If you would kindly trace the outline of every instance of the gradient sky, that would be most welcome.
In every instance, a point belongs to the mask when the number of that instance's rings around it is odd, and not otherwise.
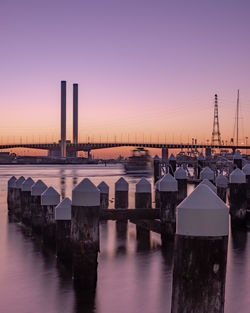
[[[72,139],[72,83],[79,83],[79,141],[91,140],[100,141],[125,141],[186,142],[194,137],[203,142],[211,138],[213,115],[213,94],[218,93],[219,103],[219,114],[222,137],[227,141],[233,134],[237,89],[240,89],[240,103],[241,107],[240,134],[242,143],[250,133],[250,58],[250,0],[244,0],[164,0],[42,0],[0,0],[0,7],[0,139],[0,143],[57,141],[60,136],[60,80],[67,80],[67,138]]]

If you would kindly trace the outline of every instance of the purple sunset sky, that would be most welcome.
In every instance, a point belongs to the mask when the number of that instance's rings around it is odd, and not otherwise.
[[[23,141],[58,141],[60,134],[60,80],[68,80],[67,117],[67,138],[72,139],[72,83],[79,82],[79,137],[82,142],[88,137],[103,141],[113,140],[115,135],[118,140],[136,139],[184,142],[196,136],[201,142],[211,138],[213,115],[213,97],[216,92],[219,98],[219,113],[222,137],[226,140],[233,136],[234,119],[237,89],[239,88],[241,109],[240,132],[241,141],[250,134],[250,126],[248,122],[250,115],[250,2],[242,0],[187,0],[183,1],[143,0],[84,0],[72,1],[0,0],[0,35],[1,39],[0,54],[1,81],[0,88],[0,139],[2,143],[19,142],[21,135]]]

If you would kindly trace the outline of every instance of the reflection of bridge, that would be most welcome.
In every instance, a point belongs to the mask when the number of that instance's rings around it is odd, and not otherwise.
[[[171,149],[201,149],[205,148],[216,149],[228,149],[232,150],[241,149],[250,149],[250,146],[220,145],[192,144],[164,144],[156,143],[158,144],[152,143],[74,143],[76,144],[67,142],[66,146],[67,154],[68,155],[72,154],[77,151],[85,151],[89,153],[91,150],[100,149],[114,148],[119,147],[136,147],[153,148],[157,148],[164,149],[162,148]],[[0,149],[26,148],[27,149],[41,149],[50,151],[56,151],[60,152],[61,147],[61,143],[45,143],[41,144],[18,144],[0,145]]]

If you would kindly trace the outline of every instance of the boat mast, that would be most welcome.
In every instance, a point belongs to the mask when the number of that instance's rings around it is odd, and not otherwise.
[[[238,147],[238,141],[239,137],[238,139],[239,133],[239,90],[238,88],[237,97],[237,102],[236,117],[236,144]]]

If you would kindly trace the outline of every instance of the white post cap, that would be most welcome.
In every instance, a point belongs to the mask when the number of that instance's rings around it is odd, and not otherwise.
[[[23,182],[21,187],[22,191],[31,191],[31,187],[33,186],[35,182],[34,181],[30,176],[29,178],[28,178]]]
[[[108,194],[109,192],[109,187],[103,180],[97,187],[100,191],[100,192],[104,194]]]
[[[217,193],[217,189],[216,186],[207,179],[206,178],[204,179],[203,180],[200,184],[204,184],[208,186],[213,192]]]
[[[173,192],[178,191],[178,185],[177,181],[171,174],[167,173],[159,182],[159,190],[160,192],[164,191],[169,192]]]
[[[240,151],[238,150],[236,150],[233,158],[234,160],[238,160],[242,159],[242,156]]]
[[[154,162],[156,159],[156,161],[160,160],[159,156],[157,155],[154,156]]]
[[[216,186],[219,187],[223,188],[227,188],[228,184],[228,180],[226,176],[224,176],[221,172],[216,178]]]
[[[16,180],[17,180],[15,176],[12,176],[8,181],[8,187],[14,187]]]
[[[186,171],[181,167],[180,167],[175,171],[174,175],[176,180],[177,178],[177,180],[179,179],[184,180],[182,179],[187,179]]]
[[[25,179],[22,175],[21,177],[17,179],[14,183],[14,188],[19,189],[21,189],[22,184],[25,180]]]
[[[151,193],[151,185],[149,181],[143,177],[136,185],[136,193]]]
[[[100,204],[100,191],[88,178],[84,178],[72,191],[72,205],[75,206],[88,207],[99,206]]]
[[[238,184],[246,183],[246,176],[244,172],[238,168],[237,168],[230,174],[229,178],[229,182],[231,183]]]
[[[38,180],[38,181],[34,183],[34,184],[31,188],[31,195],[34,196],[39,196],[47,189],[47,185],[41,180]]]
[[[55,211],[55,220],[71,220],[71,204],[72,204],[70,199],[68,198],[66,198],[63,200],[56,206]]]
[[[205,167],[200,173],[200,177],[202,181],[203,179],[207,178],[209,180],[214,180],[214,173],[209,167]]]
[[[180,205],[177,208],[177,219],[176,232],[178,235],[193,236],[200,236],[204,237],[213,236],[227,236],[229,231],[229,210],[225,203],[207,186],[204,184],[200,184],[186,199],[182,201]]]
[[[41,195],[41,205],[58,205],[60,202],[60,194],[52,187],[48,187]]]
[[[115,184],[115,191],[128,191],[129,187],[128,183],[122,176]]]
[[[249,163],[247,164],[242,168],[244,169],[242,169],[245,174],[246,175],[248,175],[246,176],[250,175],[250,164]]]
[[[204,161],[205,159],[203,153],[201,152],[198,157],[197,159],[200,161]]]
[[[176,158],[172,153],[169,158],[169,161],[176,161]]]

